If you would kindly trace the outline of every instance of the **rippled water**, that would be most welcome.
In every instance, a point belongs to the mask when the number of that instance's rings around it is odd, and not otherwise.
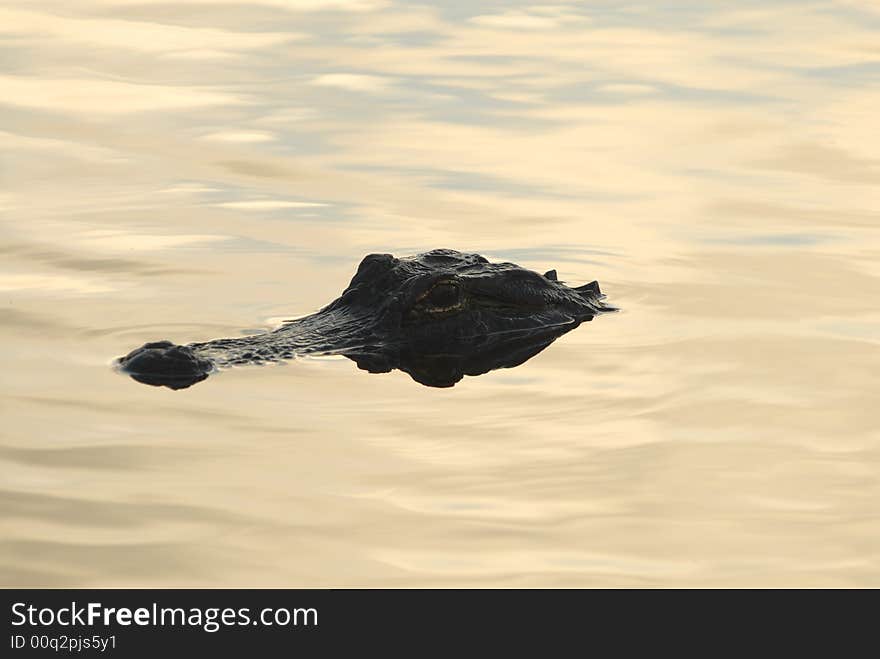
[[[4,585],[521,586],[880,585],[880,414],[877,403],[880,366],[880,6],[873,0],[806,2],[409,3],[371,0],[50,1],[0,4],[0,264],[2,380],[0,580]],[[597,279],[621,312],[577,328],[521,367],[466,379],[450,390],[422,387],[401,372],[369,376],[342,357],[234,369],[180,392],[139,385],[111,370],[111,359],[148,340],[196,341],[266,329],[336,298],[366,252],[410,253],[450,246],[558,273],[574,285]]]

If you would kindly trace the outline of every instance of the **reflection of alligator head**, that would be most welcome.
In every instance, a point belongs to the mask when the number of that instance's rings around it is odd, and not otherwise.
[[[478,375],[497,368],[515,366],[535,355],[561,335],[601,312],[615,310],[600,302],[604,298],[596,281],[573,289],[556,280],[555,270],[542,275],[509,263],[490,263],[480,255],[441,249],[406,258],[396,258],[385,253],[365,256],[350,284],[338,299],[314,314],[288,322],[270,333],[179,346],[167,341],[148,343],[116,361],[119,368],[140,382],[182,389],[204,379],[218,366],[279,361],[307,354],[343,354],[356,361],[359,367],[372,372],[387,372],[397,367],[428,386],[451,386],[465,375]]]

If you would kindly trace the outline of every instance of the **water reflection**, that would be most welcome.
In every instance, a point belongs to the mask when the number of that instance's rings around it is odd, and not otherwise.
[[[521,365],[546,348],[560,336],[580,325],[581,320],[574,320],[569,324],[529,331],[491,335],[469,340],[427,343],[412,343],[390,346],[378,350],[344,354],[356,362],[358,367],[371,373],[384,373],[397,369],[409,374],[414,381],[429,387],[452,387],[465,376],[478,376],[500,368],[511,368]],[[591,316],[583,320],[592,320]]]

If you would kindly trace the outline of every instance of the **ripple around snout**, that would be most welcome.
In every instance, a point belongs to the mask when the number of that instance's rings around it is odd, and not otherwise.
[[[159,336],[166,335],[173,336],[182,343],[188,343],[192,341],[209,338],[225,333],[253,334],[269,331],[272,327],[247,329],[233,328],[226,324],[211,323],[174,322],[156,323],[116,326],[77,330],[77,334],[83,338],[124,339],[136,344],[139,339],[142,343]]]

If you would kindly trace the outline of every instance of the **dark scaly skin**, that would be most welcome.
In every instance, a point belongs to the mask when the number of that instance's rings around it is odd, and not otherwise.
[[[119,368],[141,382],[182,389],[202,380],[219,367],[251,363],[277,362],[308,354],[342,354],[356,361],[359,367],[372,372],[386,372],[396,367],[407,372],[417,381],[432,386],[451,386],[465,375],[479,375],[495,368],[519,365],[551,343],[555,338],[597,315],[615,309],[604,304],[597,281],[574,289],[556,280],[555,270],[542,275],[510,263],[489,263],[483,256],[442,249],[398,259],[386,253],[365,256],[349,286],[338,299],[314,314],[288,322],[270,333],[179,345],[166,341],[148,343],[116,361]]]

